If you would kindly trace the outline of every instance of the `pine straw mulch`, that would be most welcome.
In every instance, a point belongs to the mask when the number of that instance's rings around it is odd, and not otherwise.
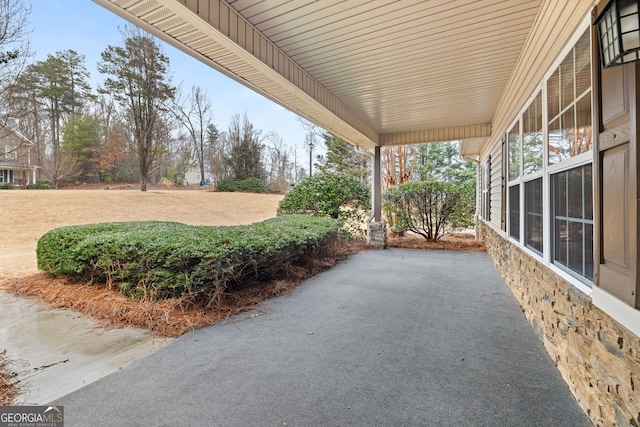
[[[409,232],[402,236],[395,236],[390,234],[388,238],[388,247],[419,249],[449,250],[487,251],[483,241],[476,240],[473,234],[468,232],[453,233],[447,234],[437,241],[429,241],[417,234]]]
[[[13,400],[19,392],[17,379],[11,368],[11,361],[6,358],[6,350],[0,352],[0,406],[7,406],[12,404]]]

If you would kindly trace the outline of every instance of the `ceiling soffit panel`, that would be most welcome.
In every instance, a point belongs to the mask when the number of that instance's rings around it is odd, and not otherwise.
[[[379,133],[362,120],[337,98],[327,90],[267,39],[223,0],[93,0],[101,5],[244,85],[248,86],[272,100],[352,143],[364,148],[370,148],[379,144]]]
[[[460,128],[460,134],[467,126],[486,125],[493,120],[497,106],[540,8],[542,0],[436,0],[372,1],[356,0],[288,1],[230,0],[229,4],[353,111],[377,129],[381,135],[381,142],[397,139],[398,134]]]

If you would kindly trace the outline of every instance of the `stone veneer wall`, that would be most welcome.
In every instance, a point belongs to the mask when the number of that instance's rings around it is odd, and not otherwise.
[[[593,304],[591,298],[575,288],[536,259],[526,253],[483,222],[479,220],[480,235],[497,268],[519,302],[526,317],[532,325],[580,405],[596,426],[640,426],[640,338],[629,331]]]
[[[387,249],[387,235],[386,222],[383,220],[379,222],[367,222],[367,241],[369,248],[374,249]]]

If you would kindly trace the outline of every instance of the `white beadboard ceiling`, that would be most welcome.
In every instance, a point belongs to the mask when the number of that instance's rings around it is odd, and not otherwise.
[[[494,116],[538,16],[545,5],[566,9],[571,0],[545,2],[537,0],[199,0],[94,0],[233,78],[308,119],[360,146],[369,146],[468,138],[481,144],[490,134]]]

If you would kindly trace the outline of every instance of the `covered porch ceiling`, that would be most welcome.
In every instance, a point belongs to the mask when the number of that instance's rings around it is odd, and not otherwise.
[[[575,11],[584,14],[591,2],[573,0],[359,0],[93,0],[232,78],[318,125],[362,148],[380,146],[462,139],[462,154],[476,154],[490,135],[497,111],[514,87],[513,80],[527,67],[524,47],[539,43],[532,35],[551,19],[561,19],[563,13],[576,19]],[[561,48],[551,29],[544,43]],[[540,77],[530,76],[524,84],[536,84]],[[577,24],[561,21],[559,26]]]

